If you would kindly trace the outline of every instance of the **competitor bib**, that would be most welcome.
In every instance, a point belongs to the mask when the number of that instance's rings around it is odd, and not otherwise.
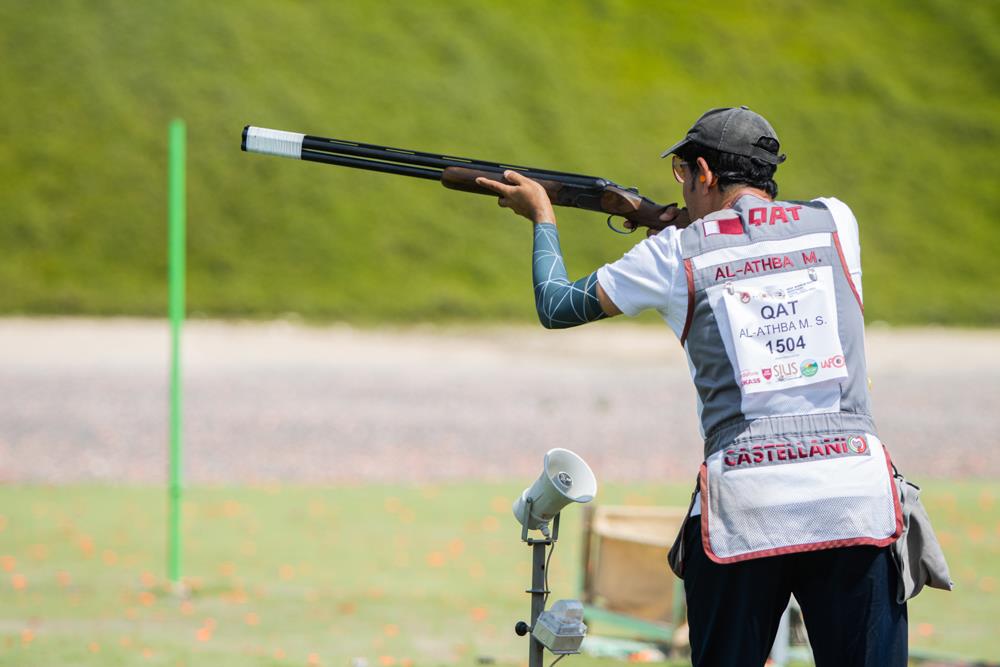
[[[722,297],[729,325],[722,333],[729,334],[737,368],[737,379],[745,395],[807,385],[848,376],[839,334],[833,273],[832,267],[824,266],[732,282],[722,286]]]

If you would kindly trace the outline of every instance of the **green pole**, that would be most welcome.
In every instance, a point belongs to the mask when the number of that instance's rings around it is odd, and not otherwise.
[[[168,305],[171,335],[170,386],[170,418],[169,422],[170,442],[168,503],[168,577],[175,590],[179,590],[181,573],[181,543],[182,457],[182,389],[181,366],[181,332],[185,311],[185,216],[186,212],[185,173],[185,126],[183,120],[174,118],[169,127],[168,192]]]

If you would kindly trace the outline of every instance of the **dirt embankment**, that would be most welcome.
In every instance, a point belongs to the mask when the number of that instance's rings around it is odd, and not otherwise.
[[[316,328],[284,323],[242,324],[191,322],[184,334],[186,474],[191,482],[338,481],[411,481],[534,477],[543,451],[561,445],[583,454],[603,479],[691,479],[701,459],[694,398],[684,354],[668,329],[614,322],[554,333],[537,328],[423,328],[364,330],[339,326]],[[158,482],[166,478],[169,330],[164,322],[128,320],[40,320],[0,319],[0,481],[97,481]],[[914,478],[1000,475],[1000,332],[873,329],[868,337],[873,399],[881,435],[901,469]]]

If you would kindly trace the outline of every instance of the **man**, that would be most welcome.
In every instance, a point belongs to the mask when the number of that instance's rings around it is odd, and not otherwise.
[[[889,457],[879,438],[871,415],[864,350],[860,253],[856,220],[848,207],[836,199],[778,202],[774,172],[783,160],[775,132],[764,118],[744,107],[711,110],[702,115],[683,139],[662,154],[672,157],[674,178],[682,185],[685,210],[670,206],[660,218],[665,225],[618,260],[573,283],[568,280],[561,255],[554,211],[542,187],[513,171],[504,172],[506,183],[478,179],[500,196],[499,204],[535,222],[533,264],[536,304],[543,326],[560,328],[649,309],[657,309],[685,347],[697,393],[706,453],[690,515],[671,554],[674,570],[685,579],[693,665],[763,665],[769,652],[781,614],[793,593],[800,604],[817,665],[905,666],[907,650],[906,602],[897,602],[897,572],[889,548],[903,532],[903,517]]]

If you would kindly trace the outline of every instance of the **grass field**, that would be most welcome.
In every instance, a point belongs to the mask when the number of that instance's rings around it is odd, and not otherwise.
[[[634,187],[658,202],[676,201],[681,195],[660,155],[709,107],[747,104],[773,121],[789,159],[777,173],[783,198],[839,197],[854,207],[862,228],[867,316],[896,323],[1000,325],[1000,273],[993,270],[998,202],[1000,3],[915,0],[820,2],[778,0],[761,7],[733,0],[705,5],[618,0],[591,0],[567,3],[384,0],[311,3],[161,1],[0,3],[0,89],[8,100],[1,115],[6,132],[0,150],[1,248],[0,283],[17,287],[0,292],[0,313],[160,315],[165,310],[166,127],[173,116],[186,118],[189,132],[189,306],[203,316],[271,317],[294,312],[311,319],[381,322],[532,319],[534,315],[528,272],[530,231],[487,198],[457,194],[432,183],[243,154],[237,141],[244,124],[597,175]],[[598,214],[562,210],[562,245],[574,278],[618,257],[637,240],[611,234]]]
[[[165,584],[165,493],[157,488],[70,486],[3,486],[0,496],[0,665],[24,667],[30,665],[348,665],[352,657],[365,657],[370,665],[475,664],[480,657],[491,657],[501,664],[522,664],[526,655],[525,642],[512,634],[513,623],[527,614],[530,551],[519,542],[519,530],[508,509],[519,484],[471,484],[411,487],[365,486],[312,487],[294,486],[193,488],[185,496],[185,578],[192,591],[188,599],[173,598]],[[925,485],[925,498],[947,552],[957,587],[954,593],[924,592],[910,607],[911,646],[980,658],[1000,655],[995,620],[1000,612],[995,590],[1000,574],[1000,511],[995,485],[984,482],[939,482]],[[570,507],[552,564],[553,599],[575,596],[579,564],[579,511]],[[687,485],[604,486],[600,499],[605,503],[684,504]],[[560,664],[596,667],[614,662],[574,656]]]

